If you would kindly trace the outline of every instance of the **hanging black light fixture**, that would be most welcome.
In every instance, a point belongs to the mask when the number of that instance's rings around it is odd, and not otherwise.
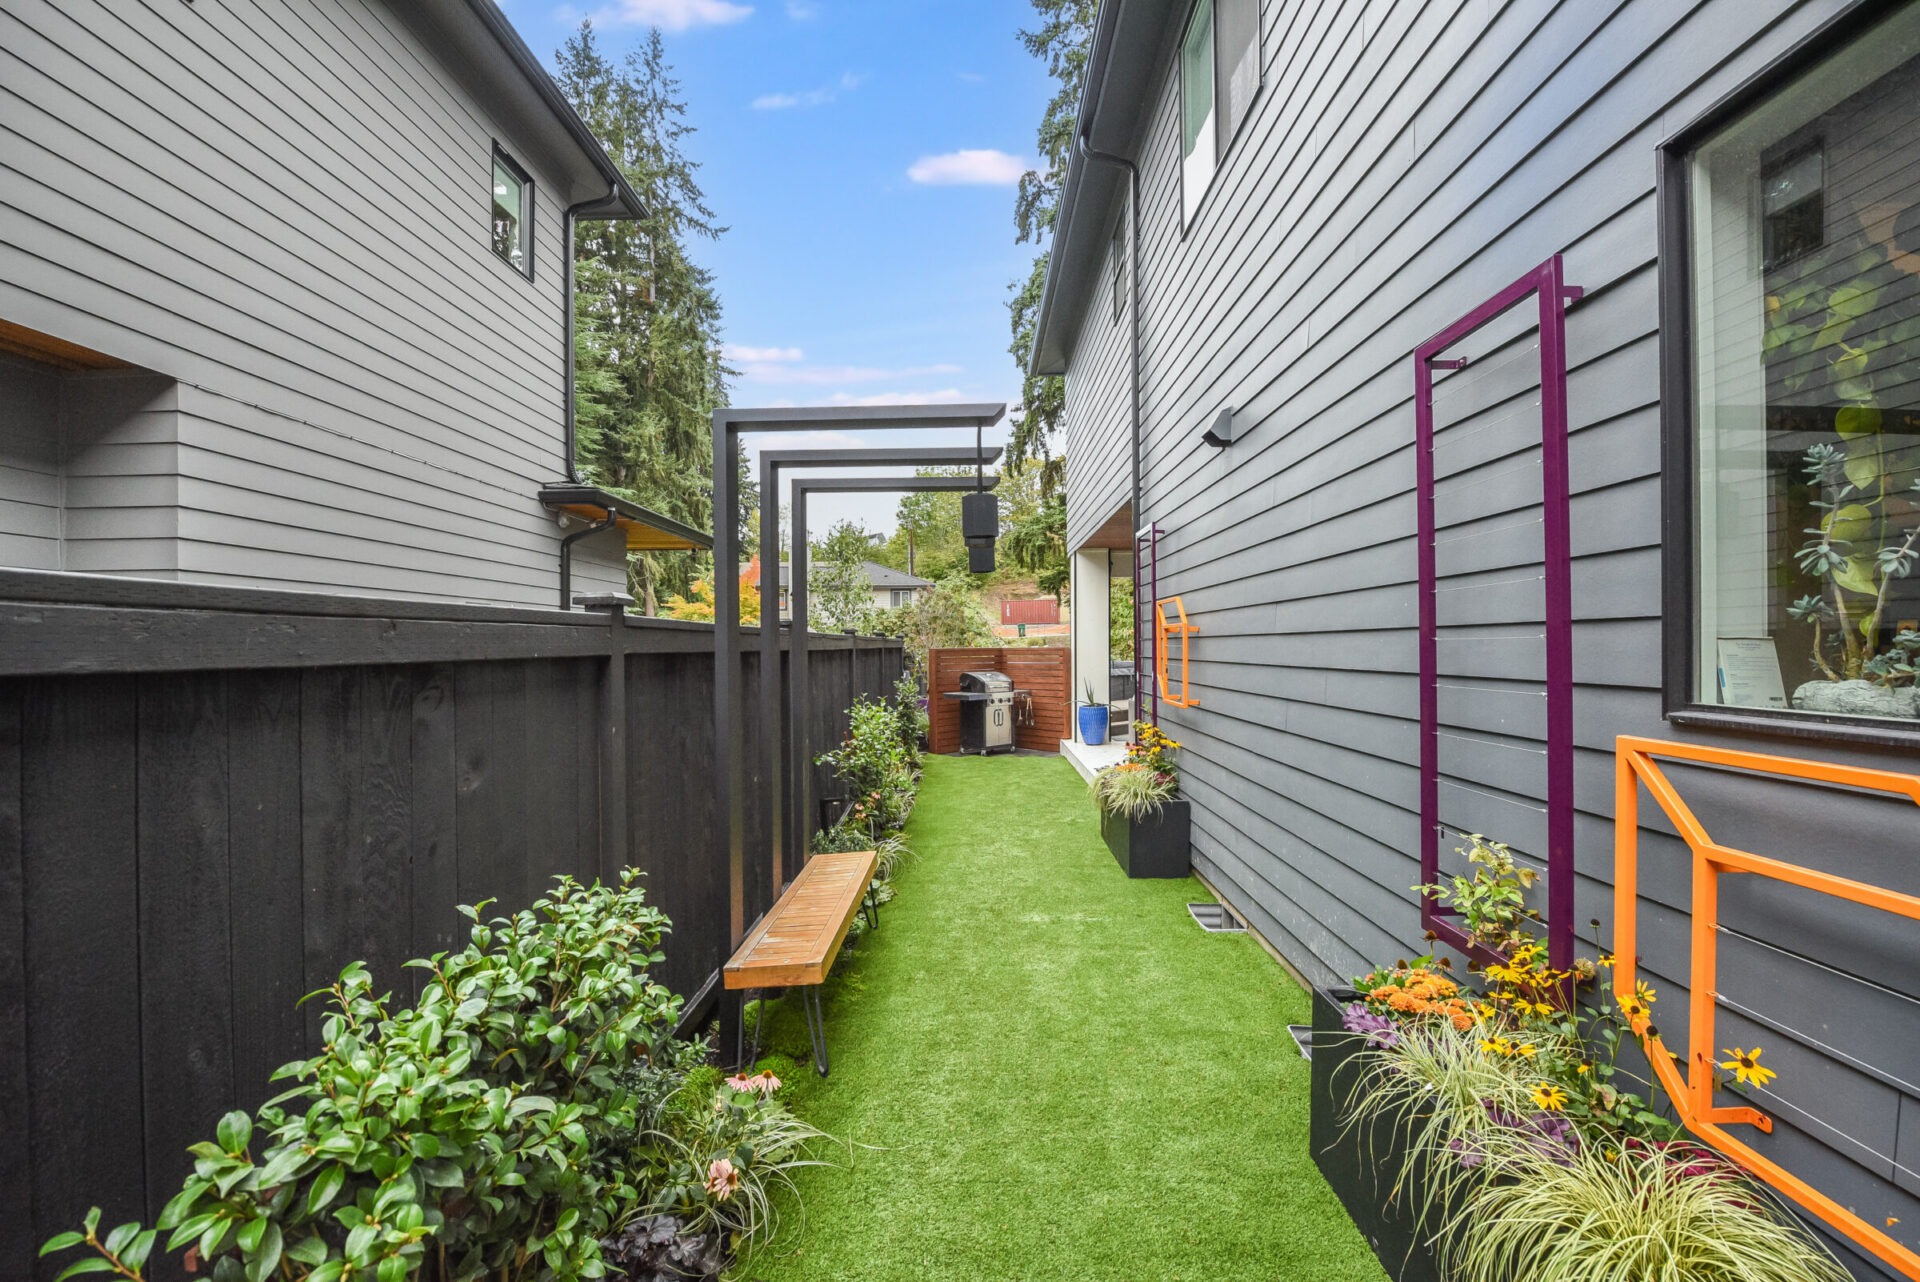
[[[963,540],[968,548],[969,570],[973,573],[991,573],[995,568],[995,551],[999,530],[997,494],[986,490],[984,484],[984,455],[981,429],[976,426],[976,491],[961,497]]]

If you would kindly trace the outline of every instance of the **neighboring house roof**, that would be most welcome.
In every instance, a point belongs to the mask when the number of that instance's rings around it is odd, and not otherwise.
[[[863,566],[874,589],[886,589],[925,588],[934,586],[932,581],[902,572],[872,561],[864,561]],[[758,581],[757,559],[743,567],[742,574],[749,583],[757,585]],[[779,566],[779,584],[783,589],[791,586],[790,564],[783,562]]]
[[[864,566],[874,589],[921,588],[934,586],[931,581],[870,561],[865,561]]]
[[[579,191],[606,190],[603,197],[589,198],[575,205],[576,216],[605,219],[645,218],[645,205],[494,0],[408,0],[394,9],[413,22],[429,25],[446,44],[435,51],[464,64],[470,73],[501,88],[489,105],[505,118],[520,121],[556,160],[564,162]]]
[[[1169,66],[1178,23],[1187,6],[1170,0],[1105,0],[1097,9],[1076,128],[1094,150],[1134,158],[1156,80]],[[1077,147],[1071,153],[1059,200],[1029,369],[1034,375],[1064,374],[1074,340],[1104,262],[1117,211],[1125,196],[1126,174],[1115,165],[1090,161]]]

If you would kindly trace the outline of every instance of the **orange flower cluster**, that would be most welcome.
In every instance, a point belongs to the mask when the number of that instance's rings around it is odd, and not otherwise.
[[[1366,995],[1369,1005],[1380,1007],[1404,1017],[1432,1016],[1448,1019],[1456,1029],[1463,1031],[1473,1026],[1475,1019],[1474,1005],[1460,996],[1459,984],[1444,975],[1423,967],[1394,969],[1376,977],[1378,981],[1368,989]]]

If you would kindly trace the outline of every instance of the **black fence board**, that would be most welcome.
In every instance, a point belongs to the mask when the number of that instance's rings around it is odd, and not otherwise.
[[[139,679],[137,768],[140,1045],[143,1078],[148,1204],[164,1204],[191,1169],[186,1147],[205,1136],[205,1120],[233,1107],[233,1022],[228,1004],[202,1000],[202,995],[228,993],[232,985],[230,941],[228,736],[225,683],[219,673],[197,673],[170,679]]]
[[[33,1168],[29,1110],[25,914],[25,886],[23,881],[21,811],[21,696],[16,689],[0,691],[0,1138],[0,1184],[14,1191],[14,1213],[0,1218],[0,1277],[26,1277],[32,1272],[35,1243],[31,1239],[31,1173]]]
[[[125,1208],[130,1218],[147,1206],[142,1084],[136,793],[136,682],[128,676],[86,680],[35,680],[25,690],[22,743],[22,878],[28,890],[26,921],[27,1037],[31,1118],[33,1235],[36,1240],[77,1224],[91,1204]]]
[[[459,904],[457,810],[458,778],[456,670],[438,667],[422,671],[413,692],[410,747],[412,776],[411,937],[414,955],[425,957],[459,948],[465,941],[464,921],[455,910]],[[417,997],[424,980],[424,971],[412,970],[412,990]]]
[[[99,1203],[109,1222],[152,1217],[189,1171],[185,1144],[209,1136],[223,1111],[254,1108],[278,1091],[272,1071],[316,1052],[323,1001],[296,1004],[356,959],[367,963],[378,991],[410,1000],[421,982],[401,961],[465,945],[468,930],[455,905],[492,899],[496,914],[522,909],[564,872],[587,880],[641,867],[648,896],[674,923],[658,979],[691,999],[709,983],[729,951],[729,891],[713,794],[713,652],[710,626],[393,603],[390,619],[369,599],[344,600],[333,616],[325,599],[50,575],[0,575],[0,610],[25,601],[54,634],[86,637],[86,673],[53,647],[0,642],[0,1174],[19,1194],[0,1226],[0,1277],[51,1277],[59,1263],[33,1259],[39,1243]],[[815,641],[811,706],[802,712],[815,753],[838,741],[855,693],[886,694],[903,661],[898,642],[834,637]],[[750,916],[773,895],[759,723],[756,714],[743,721]],[[625,772],[625,850],[602,849],[600,782],[605,752]],[[757,710],[758,653],[743,656],[744,707]],[[430,629],[460,640],[406,649],[392,639]],[[623,664],[624,704],[608,705],[608,662]],[[625,739],[603,733],[609,707],[621,718]],[[102,626],[147,611],[136,629]]]
[[[295,671],[226,673],[227,695],[229,803],[228,826],[231,955],[244,963],[231,990],[229,1005],[234,1031],[233,1075],[237,1107],[252,1108],[280,1091],[268,1083],[272,1071],[311,1052],[298,1002],[308,990],[303,941],[301,675]]]

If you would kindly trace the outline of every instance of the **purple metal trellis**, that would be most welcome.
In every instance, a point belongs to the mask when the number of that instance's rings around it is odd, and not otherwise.
[[[1538,297],[1542,440],[1542,497],[1547,723],[1547,934],[1550,966],[1564,970],[1572,965],[1574,912],[1574,829],[1569,485],[1565,305],[1583,296],[1582,288],[1565,285],[1562,257],[1556,254],[1420,345],[1415,352],[1421,750],[1420,804],[1421,808],[1420,859],[1423,885],[1439,880],[1440,786],[1438,683],[1438,625],[1433,398],[1433,370],[1464,368],[1467,358],[1442,359],[1439,355],[1533,295]],[[1483,960],[1492,960],[1491,951],[1473,944],[1453,919],[1458,913],[1422,897],[1422,925],[1442,942]]]
[[[1157,547],[1159,532],[1157,523],[1150,523],[1135,532],[1133,547],[1133,625],[1134,693],[1132,715],[1137,718],[1141,709],[1143,692],[1147,694],[1150,708],[1148,723],[1158,727],[1157,650],[1154,663],[1147,662],[1145,636],[1153,634],[1157,648],[1156,610],[1158,598]],[[1142,549],[1146,552],[1147,577],[1142,575]],[[1142,586],[1148,587],[1143,600]]]

